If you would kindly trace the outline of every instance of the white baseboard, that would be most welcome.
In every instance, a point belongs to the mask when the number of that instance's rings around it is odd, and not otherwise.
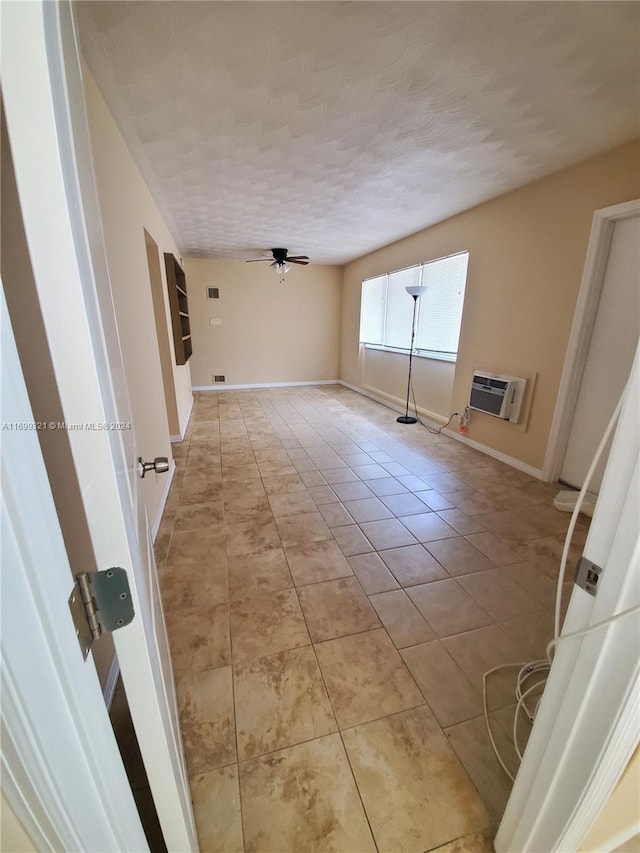
[[[340,384],[393,410],[404,413],[406,409],[406,403],[396,397],[366,386],[361,387],[352,385],[340,379]],[[423,408],[417,407],[418,414],[423,418],[429,421],[429,425],[439,429],[448,420],[439,414]],[[410,415],[414,410],[410,406]]]
[[[216,391],[239,390],[288,387],[341,384],[339,379],[334,379],[330,380],[300,381],[267,383],[245,384],[230,385],[222,383],[211,385],[193,386],[192,391]]]
[[[105,703],[108,711],[110,709],[113,699],[120,671],[117,655],[114,654],[103,689],[103,694]]]
[[[495,459],[524,472],[537,479],[544,479],[542,470],[529,465],[468,437],[450,429],[443,429],[442,434],[461,442]],[[365,387],[358,387],[341,380],[340,384],[396,411],[404,412],[407,404],[400,404],[398,399],[380,392],[373,391]],[[429,425],[439,429],[446,422],[446,418],[440,415],[418,407],[418,414],[430,421]]]
[[[446,429],[442,432],[447,436],[467,445],[493,458],[519,470],[537,479],[543,480],[544,478],[542,469],[535,468],[515,458],[505,454],[455,431],[450,429]]]
[[[183,424],[180,424],[180,435],[170,435],[170,441],[173,443],[178,442],[182,442],[186,433],[190,419],[193,409],[194,401],[193,395],[191,399],[191,404],[184,420]]]
[[[152,541],[155,542],[162,518],[168,495],[176,469],[175,462],[170,459],[170,467],[164,482],[164,486],[160,501],[153,524],[151,528],[151,533]]]

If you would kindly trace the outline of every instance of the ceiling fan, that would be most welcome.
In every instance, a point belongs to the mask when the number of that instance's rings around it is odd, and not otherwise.
[[[308,256],[289,256],[287,248],[272,248],[271,250],[273,259],[269,265],[277,272],[283,274],[289,271],[291,263],[302,265],[306,265],[310,262]],[[248,260],[247,262],[260,262],[269,261],[272,259],[266,258]]]

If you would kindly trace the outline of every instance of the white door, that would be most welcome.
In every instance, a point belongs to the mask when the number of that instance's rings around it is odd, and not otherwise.
[[[629,374],[640,330],[640,216],[615,222],[598,308],[571,426],[565,455],[560,474],[562,481],[579,488],[583,485],[586,473]],[[605,452],[589,487],[590,492],[599,493],[607,455]]]
[[[92,170],[77,46],[70,3],[35,2],[2,4],[2,63],[3,99],[29,253],[63,411],[68,424],[128,424],[131,420],[106,265]],[[72,429],[68,434],[96,559],[99,567],[123,566],[129,573],[136,613],[133,623],[113,634],[121,672],[148,779],[168,850],[184,851],[198,849],[180,736],[171,665],[146,517],[139,498],[134,423],[131,429]]]

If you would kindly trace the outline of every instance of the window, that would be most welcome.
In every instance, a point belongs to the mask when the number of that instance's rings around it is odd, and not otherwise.
[[[428,289],[418,301],[416,321],[415,352],[453,360],[457,354],[469,253],[463,252],[457,254],[399,270],[363,281],[360,332],[360,342],[367,345],[404,350],[410,349],[413,300],[406,291],[407,286],[426,285]]]

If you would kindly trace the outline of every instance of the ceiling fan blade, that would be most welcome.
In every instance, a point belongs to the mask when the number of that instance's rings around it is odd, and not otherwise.
[[[287,261],[296,264],[303,265],[307,265],[309,264],[309,260],[302,260],[294,258],[288,258]]]
[[[260,259],[252,259],[245,261],[248,262],[257,262],[272,261],[272,258],[262,258]]]
[[[288,260],[310,261],[308,256],[288,256],[287,259]]]

